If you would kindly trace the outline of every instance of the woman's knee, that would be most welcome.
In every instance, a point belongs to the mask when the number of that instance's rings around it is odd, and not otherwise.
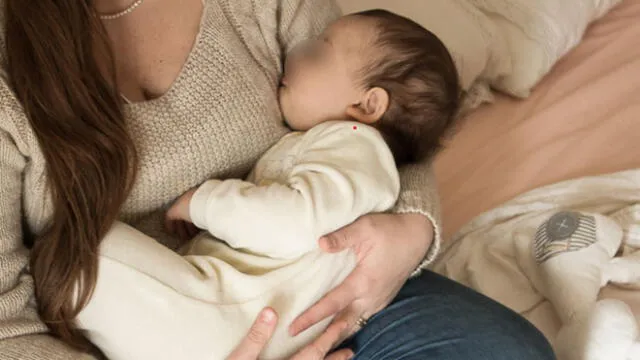
[[[524,318],[508,309],[496,304],[496,306],[491,306],[478,309],[486,312],[480,318],[469,322],[466,328],[467,340],[465,344],[466,352],[471,355],[475,352],[488,354],[483,357],[467,357],[471,359],[493,359],[546,360],[554,360],[555,356],[549,343],[542,333]],[[467,316],[474,316],[472,313]]]
[[[393,360],[426,359],[435,360],[444,359],[455,360],[459,359],[526,360],[550,360],[555,358],[549,345],[543,335],[524,318],[491,300],[469,289],[437,275],[428,273],[417,279],[410,281],[397,298],[389,307],[371,319],[368,325],[355,336],[348,345],[356,351],[356,358],[365,359]]]

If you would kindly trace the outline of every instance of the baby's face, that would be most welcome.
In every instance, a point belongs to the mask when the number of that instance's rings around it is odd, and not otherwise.
[[[289,126],[296,130],[305,131],[320,123],[331,120],[343,120],[347,118],[346,112],[349,107],[358,104],[365,89],[357,82],[361,77],[360,72],[366,64],[366,60],[372,56],[373,42],[375,35],[375,25],[372,21],[354,16],[340,18],[315,39],[311,39],[296,48],[288,55],[280,88],[280,103],[283,114]]]

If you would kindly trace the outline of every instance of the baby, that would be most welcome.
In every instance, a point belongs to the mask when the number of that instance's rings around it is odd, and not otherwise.
[[[288,336],[287,327],[294,319],[342,281],[357,264],[353,253],[326,254],[318,249],[318,238],[347,225],[366,213],[389,211],[394,205],[401,190],[397,166],[431,157],[441,146],[441,139],[452,126],[459,99],[458,75],[450,54],[438,38],[412,21],[385,11],[376,10],[342,17],[317,37],[296,48],[287,59],[279,91],[282,111],[288,125],[296,131],[284,137],[262,157],[246,180],[210,180],[179,198],[167,213],[167,228],[182,237],[189,238],[197,232],[193,225],[208,232],[194,238],[181,252],[198,274],[198,280],[176,277],[165,281],[168,286],[181,290],[184,296],[208,305],[201,315],[203,322],[213,324],[206,336],[210,341],[187,346],[190,359],[224,359],[244,336],[260,310],[269,305],[279,313],[280,324],[263,356],[266,360],[287,358],[319,335],[331,319],[323,321],[295,338]],[[100,324],[98,319],[81,319],[90,337],[112,360],[128,358],[145,359],[173,358],[171,351],[138,352],[114,337],[107,330],[92,328],[88,324]],[[129,343],[141,350],[176,342],[174,331],[180,332],[189,330],[159,328],[144,330],[150,340],[138,339]],[[110,237],[119,235],[113,230]]]
[[[350,215],[340,214],[338,224],[325,225],[332,229],[318,228],[326,213],[340,210],[318,207],[332,205],[343,195],[340,180],[347,181],[355,188],[347,190],[351,196],[365,194],[367,206],[388,204],[382,197],[397,186],[397,166],[423,160],[440,150],[442,138],[452,126],[459,99],[458,75],[450,54],[437,37],[410,20],[383,10],[373,10],[343,17],[328,28],[317,38],[305,42],[289,54],[279,89],[281,110],[289,127],[297,131],[286,136],[262,157],[245,182],[237,180],[211,180],[183,195],[168,212],[167,227],[181,237],[190,238],[203,228],[233,247],[273,257],[297,257],[316,248],[316,242],[320,236],[346,225],[367,212],[388,210],[389,206],[362,212],[358,197]],[[261,234],[279,234],[269,241],[241,237],[238,227],[250,232],[244,225],[252,221]],[[300,218],[302,214],[310,216],[304,223],[288,224],[292,217]],[[396,163],[390,171],[389,154]],[[244,224],[233,223],[240,214]],[[369,186],[384,186],[372,190]],[[287,234],[294,235],[290,242]]]

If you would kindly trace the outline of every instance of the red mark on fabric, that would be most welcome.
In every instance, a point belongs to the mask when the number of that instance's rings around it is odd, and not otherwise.
[[[357,130],[357,126],[353,126],[353,130]]]

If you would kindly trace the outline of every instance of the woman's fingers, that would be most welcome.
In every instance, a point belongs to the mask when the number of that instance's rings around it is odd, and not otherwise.
[[[339,232],[332,233],[324,236],[320,238],[319,243],[320,248],[324,251],[328,253],[337,253],[349,248],[350,244],[347,238],[343,234]]]
[[[196,226],[193,224],[192,223],[193,234],[192,238],[197,236],[201,231],[201,229]]]
[[[249,332],[231,355],[226,360],[257,360],[260,354],[272,336],[277,324],[277,315],[273,309],[267,308],[262,311],[252,326]]]
[[[346,278],[344,282],[328,293],[320,300],[298,317],[294,321],[290,326],[289,330],[290,336],[296,336],[324,319],[337,314],[345,309],[355,301],[360,293],[357,289],[358,268]]]
[[[184,221],[178,221],[178,223],[176,226],[178,234],[178,238],[183,241],[188,239],[188,234],[186,225]]]
[[[333,353],[326,358],[325,360],[348,360],[353,358],[354,354],[352,350],[348,349],[344,349]]]
[[[352,326],[349,321],[342,319],[349,315],[345,314],[332,322],[325,332],[313,342],[304,348],[290,360],[345,360],[349,359],[353,356],[353,352],[347,349],[338,351],[326,357],[333,347],[344,339],[349,330]],[[272,336],[277,324],[277,315],[273,309],[267,308],[262,311],[252,326],[249,332],[231,355],[226,360],[255,360],[259,358],[260,354]]]
[[[189,222],[185,222],[187,230],[187,232],[189,236],[188,240],[190,240],[194,238],[199,232],[200,230],[194,224]]]
[[[165,228],[169,234],[174,235],[176,234],[175,223],[176,222],[172,220],[167,217],[165,220]]]
[[[290,360],[323,360],[327,355],[341,340],[345,332],[348,328],[348,323],[341,321],[334,322],[325,330],[326,331],[310,344],[306,346]]]

